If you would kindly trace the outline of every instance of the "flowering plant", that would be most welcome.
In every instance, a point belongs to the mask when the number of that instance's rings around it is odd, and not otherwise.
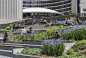
[[[85,27],[86,29],[85,25],[74,25],[76,26],[68,27],[64,28],[59,30],[59,31],[62,35],[63,38],[69,40],[69,39],[80,40],[81,40],[86,38],[85,34],[86,36],[86,32]]]
[[[43,46],[43,53],[48,55],[55,56],[56,54],[56,56],[64,54],[63,53],[65,48],[63,43],[61,39],[56,39],[58,40],[52,39],[53,40],[49,39],[51,40],[45,40],[42,42]]]

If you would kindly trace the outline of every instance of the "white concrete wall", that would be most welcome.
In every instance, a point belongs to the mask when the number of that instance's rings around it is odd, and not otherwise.
[[[23,3],[22,0],[0,0],[0,18],[11,19],[22,19],[23,15],[22,11],[23,13],[22,8]]]
[[[71,0],[72,2],[71,1],[72,7],[71,5],[72,11],[73,12],[77,12],[77,0]]]
[[[80,13],[86,13],[86,11],[85,11],[82,9],[86,9],[86,4],[80,4]]]
[[[80,3],[86,3],[86,0],[80,0]]]

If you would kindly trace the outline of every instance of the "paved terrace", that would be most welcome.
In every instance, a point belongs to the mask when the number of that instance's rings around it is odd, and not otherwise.
[[[30,26],[34,29],[40,29],[45,28],[45,25],[34,24],[34,25],[27,25],[29,26],[25,28],[28,29],[29,29]],[[15,36],[17,36],[12,33],[21,33],[21,30],[19,29],[15,30],[17,31],[12,32],[8,32],[8,37]],[[4,35],[4,33],[0,33],[0,39],[2,39]]]
[[[0,19],[0,24],[4,24],[11,23],[15,21],[21,21],[25,19]]]

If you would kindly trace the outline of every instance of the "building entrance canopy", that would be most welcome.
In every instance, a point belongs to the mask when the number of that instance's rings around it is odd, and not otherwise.
[[[25,8],[27,9],[23,9],[23,13],[50,13],[62,15],[62,13],[49,9],[43,8]]]

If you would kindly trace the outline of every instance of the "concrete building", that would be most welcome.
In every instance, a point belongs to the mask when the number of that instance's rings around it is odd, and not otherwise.
[[[80,13],[86,13],[86,0],[80,0]]]
[[[74,12],[75,12],[79,13],[80,11],[79,5],[80,1],[81,0],[23,0],[23,9],[28,8],[35,7],[39,7],[51,9],[64,14],[67,14],[67,11]]]
[[[0,0],[0,18],[7,19],[22,19],[23,15],[22,17],[22,11],[23,13],[22,8],[22,0]]]

